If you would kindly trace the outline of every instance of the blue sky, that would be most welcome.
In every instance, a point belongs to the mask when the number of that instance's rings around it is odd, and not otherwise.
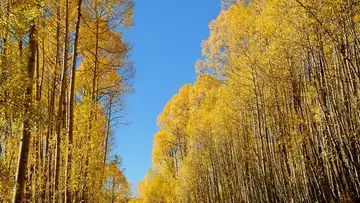
[[[114,153],[120,154],[123,158],[123,167],[126,169],[125,174],[132,183],[132,191],[136,193],[136,186],[142,179],[151,166],[151,159],[153,143],[153,137],[157,130],[156,120],[162,109],[166,103],[178,90],[184,83],[192,83],[196,78],[194,67],[196,61],[201,55],[201,41],[207,39],[209,32],[208,25],[218,14],[220,10],[220,0],[135,0],[136,5],[134,19],[135,25],[131,30],[124,33],[125,39],[135,45],[134,46],[130,56],[135,60],[136,76],[135,81],[135,90],[134,94],[128,97],[126,103],[128,111],[127,120],[131,121],[131,126],[120,126],[113,130],[115,140]]]

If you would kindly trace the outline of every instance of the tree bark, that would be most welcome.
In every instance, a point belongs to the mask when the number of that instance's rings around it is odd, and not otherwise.
[[[23,202],[23,197],[24,193],[26,173],[28,160],[30,140],[31,133],[30,130],[30,121],[32,98],[33,87],[32,86],[34,74],[35,67],[36,49],[36,35],[35,37],[36,29],[34,22],[30,29],[29,41],[30,53],[28,61],[27,75],[29,79],[29,83],[27,86],[25,94],[25,105],[24,110],[27,115],[25,117],[22,126],[23,129],[20,144],[19,157],[17,166],[16,179],[16,183],[14,189],[14,193],[12,203],[19,203]]]
[[[57,198],[59,198],[58,189],[59,180],[60,164],[60,155],[61,137],[60,137],[62,130],[64,122],[64,116],[63,107],[65,99],[66,74],[66,71],[68,67],[68,48],[69,44],[68,40],[69,26],[69,2],[70,1],[66,0],[65,9],[65,27],[64,40],[63,61],[63,65],[61,75],[61,79],[60,96],[58,106],[58,115],[56,133],[56,137],[55,168],[54,187],[55,193],[53,196],[53,202],[56,202]]]
[[[73,131],[74,110],[75,90],[76,69],[77,51],[78,44],[79,32],[81,17],[81,8],[82,0],[78,0],[77,15],[77,20],[75,34],[75,38],[73,56],[72,68],[71,83],[70,89],[69,114],[69,124],[68,133],[67,158],[65,176],[65,202],[66,202],[70,203],[72,200],[71,193],[69,189],[69,185],[71,180],[71,171],[72,153]]]

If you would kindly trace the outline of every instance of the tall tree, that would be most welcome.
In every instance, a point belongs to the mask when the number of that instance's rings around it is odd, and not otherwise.
[[[29,45],[30,53],[28,59],[27,71],[28,81],[29,79],[26,89],[25,96],[24,94],[25,100],[25,107],[24,105],[25,117],[22,126],[23,129],[20,143],[19,156],[18,160],[15,184],[14,191],[13,201],[11,202],[18,203],[23,202],[26,177],[26,173],[28,161],[30,142],[31,131],[30,130],[31,126],[30,125],[32,103],[33,81],[34,74],[35,68],[36,50],[37,43],[35,33],[36,35],[36,26],[34,21],[32,21],[29,33]]]
[[[69,107],[69,120],[68,135],[67,152],[67,156],[65,176],[65,202],[72,202],[72,198],[69,186],[71,180],[72,154],[73,133],[74,115],[74,111],[75,89],[76,70],[77,62],[79,34],[81,17],[81,10],[82,0],[79,0],[77,6],[77,18],[75,32],[74,42],[73,57],[71,73],[71,77]]]

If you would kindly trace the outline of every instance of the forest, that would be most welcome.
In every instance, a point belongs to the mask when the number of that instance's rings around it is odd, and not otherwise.
[[[354,0],[219,0],[221,12],[209,25],[209,36],[202,44],[202,56],[194,65],[197,76],[195,83],[184,84],[167,103],[157,119],[158,130],[153,139],[152,166],[137,187],[137,195],[131,188],[131,182],[125,175],[121,154],[114,153],[113,130],[116,126],[126,124],[126,96],[134,92],[135,64],[131,57],[132,43],[124,39],[123,32],[134,27],[135,2],[131,0],[0,0],[0,202],[40,202],[169,203],[336,202],[360,202],[360,1]]]
[[[360,100],[359,86],[360,78],[360,1],[350,0],[252,0],[250,1],[223,2],[223,9],[219,15],[210,25],[210,37],[202,43],[202,53],[204,57],[196,62],[197,79],[194,84],[185,84],[168,102],[157,119],[159,129],[154,138],[154,145],[152,153],[152,167],[139,185],[139,202],[152,203],[152,202],[167,203],[180,202],[191,203],[290,202],[360,202],[360,196]]]
[[[0,0],[0,163],[0,202],[126,202],[130,196],[129,181],[124,177],[120,156],[109,154],[111,147],[111,127],[121,121],[124,94],[132,92],[132,78],[134,74],[132,62],[127,56],[132,47],[122,38],[122,30],[132,28],[134,3],[130,0]]]

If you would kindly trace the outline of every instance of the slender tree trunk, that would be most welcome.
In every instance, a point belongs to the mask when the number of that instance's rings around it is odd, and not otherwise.
[[[77,50],[78,44],[79,32],[81,17],[81,8],[82,0],[78,0],[77,16],[77,20],[75,34],[75,38],[73,54],[72,68],[71,83],[70,91],[69,112],[69,124],[68,133],[67,158],[65,176],[65,199],[64,197],[65,202],[70,203],[72,200],[71,192],[70,191],[69,186],[71,179],[71,171],[72,155],[73,129],[74,111],[75,89],[76,70]]]
[[[63,61],[63,65],[61,75],[61,79],[60,96],[58,106],[58,117],[57,122],[56,137],[55,168],[54,187],[55,193],[53,197],[53,202],[56,202],[57,199],[60,198],[58,190],[60,170],[60,159],[61,159],[60,155],[61,137],[62,129],[64,128],[63,123],[64,125],[64,114],[63,107],[65,99],[66,74],[66,73],[68,66],[68,47],[69,42],[68,38],[69,28],[69,0],[66,0],[65,9],[65,27],[64,40]]]
[[[106,134],[104,140],[104,149],[103,166],[103,175],[104,175],[106,163],[108,149],[108,145],[111,129],[111,125],[112,109],[112,97],[110,96],[108,111],[107,116],[107,117]]]
[[[58,70],[60,62],[60,9],[60,5],[57,6],[56,29],[56,50],[55,63],[53,79],[51,85],[51,89],[49,86],[49,93],[51,93],[49,101],[49,112],[48,117],[49,121],[48,126],[48,131],[45,139],[44,160],[44,180],[42,186],[42,199],[46,201],[46,202],[50,201],[51,195],[52,190],[51,189],[52,185],[50,184],[51,180],[51,175],[52,157],[53,150],[49,144],[49,139],[53,134],[54,128],[57,124],[54,114],[55,110],[56,85],[57,77]]]
[[[98,63],[98,58],[99,38],[99,21],[98,14],[96,11],[96,29],[95,36],[96,34],[95,47],[95,55],[93,76],[92,85],[92,90],[91,94],[92,104],[93,106],[96,102],[96,96],[97,98],[96,91],[96,87]],[[88,146],[87,150],[87,154],[85,163],[84,182],[81,198],[82,201],[87,201],[88,194],[87,189],[87,179],[89,167],[90,146]],[[88,136],[88,142],[90,145],[91,138],[91,134],[93,115],[94,117],[94,112],[91,108],[89,115],[89,119]],[[97,10],[97,3],[95,3],[95,10]]]
[[[32,97],[33,88],[32,85],[34,75],[36,52],[36,36],[35,38],[36,28],[34,22],[30,29],[29,41],[30,53],[28,61],[27,75],[29,79],[29,83],[26,89],[25,98],[26,101],[24,109],[26,114],[28,114],[24,119],[22,126],[23,129],[20,144],[19,157],[17,167],[16,178],[12,203],[20,203],[24,201],[23,199],[25,184],[26,173],[28,160],[30,140],[31,133],[30,132],[30,121]]]

